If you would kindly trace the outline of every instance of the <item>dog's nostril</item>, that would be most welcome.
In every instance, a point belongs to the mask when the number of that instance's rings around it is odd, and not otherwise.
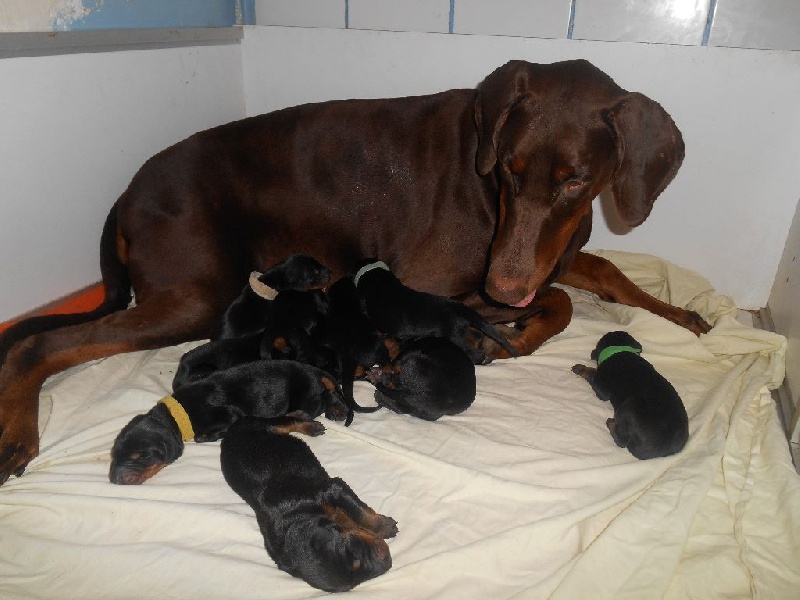
[[[517,279],[502,277],[491,277],[487,279],[485,287],[488,294],[493,298],[499,301],[507,303],[511,303],[520,301],[526,297],[528,293],[524,283]]]

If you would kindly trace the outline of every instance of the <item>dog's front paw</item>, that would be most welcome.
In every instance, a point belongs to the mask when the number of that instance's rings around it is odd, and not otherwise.
[[[18,418],[10,418],[0,429],[0,485],[6,482],[11,475],[19,477],[23,474],[29,462],[38,455],[39,451],[38,429],[34,414],[33,418],[27,418],[23,415]]]
[[[697,312],[686,310],[679,310],[675,317],[670,319],[677,324],[691,331],[697,335],[708,333],[712,329],[711,325],[704,320]]]

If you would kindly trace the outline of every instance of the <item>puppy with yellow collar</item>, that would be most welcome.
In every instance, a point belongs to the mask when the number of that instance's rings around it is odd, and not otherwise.
[[[215,372],[202,379],[182,386],[156,404],[151,410],[132,419],[118,434],[111,451],[110,482],[120,484],[141,484],[180,457],[186,441],[208,442],[220,439],[231,425],[242,416],[254,416],[273,420],[275,426],[286,432],[295,431],[309,435],[318,435],[324,432],[324,426],[312,419],[324,413],[328,419],[350,422],[352,411],[345,402],[339,385],[325,372],[312,366],[287,360],[251,362]]]

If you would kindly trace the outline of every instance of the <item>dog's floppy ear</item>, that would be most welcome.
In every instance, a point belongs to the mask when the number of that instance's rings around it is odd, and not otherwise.
[[[614,135],[617,153],[617,166],[612,179],[612,193],[619,216],[627,226],[634,227],[642,223],[649,215],[656,198],[674,178],[684,158],[684,143],[680,132],[670,116],[658,103],[639,93],[628,93],[612,108],[605,113],[605,118]]]
[[[500,132],[510,112],[524,97],[530,86],[531,64],[524,61],[513,60],[498,68],[484,79],[478,86],[474,110],[474,114],[479,142],[476,157],[476,170],[482,176],[489,174],[497,160],[497,143]]]

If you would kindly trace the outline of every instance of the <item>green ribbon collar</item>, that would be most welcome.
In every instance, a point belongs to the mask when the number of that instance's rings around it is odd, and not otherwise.
[[[636,354],[640,354],[642,350],[630,346],[624,345],[622,346],[609,346],[603,349],[598,355],[597,364],[599,365],[615,354],[623,353],[627,352]]]

